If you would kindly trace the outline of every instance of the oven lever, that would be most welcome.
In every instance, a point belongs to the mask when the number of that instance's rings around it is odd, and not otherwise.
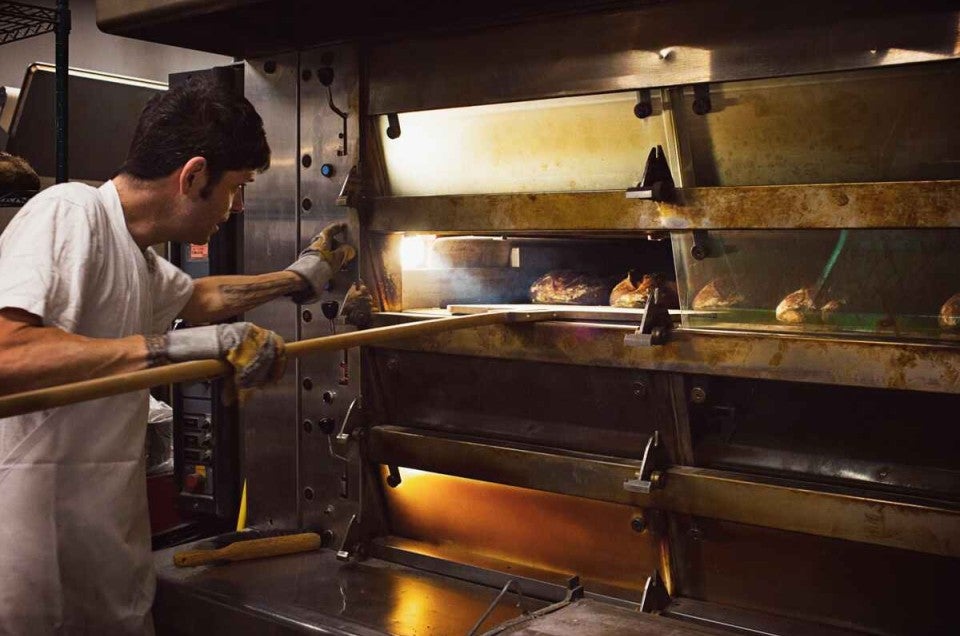
[[[673,200],[675,192],[675,183],[666,160],[662,146],[658,145],[650,150],[641,180],[636,187],[626,189],[625,197],[629,199],[646,199],[658,202],[668,202]]]
[[[670,604],[672,600],[659,574],[658,570],[654,570],[653,574],[647,579],[644,589],[639,608],[641,612],[650,613],[659,613],[666,609]]]
[[[667,342],[673,323],[669,311],[660,301],[660,282],[658,273],[658,279],[647,298],[642,319],[639,327],[636,332],[624,336],[624,343],[628,346],[644,346],[661,345]]]
[[[357,195],[359,191],[360,185],[359,173],[356,165],[352,166],[344,180],[336,200],[336,205],[340,207],[346,207],[357,208]]]
[[[640,470],[636,474],[636,478],[623,481],[623,488],[630,492],[648,494],[655,488],[661,488],[664,484],[664,474],[663,469],[667,463],[663,448],[660,444],[658,431],[654,431],[647,442],[641,462]]]

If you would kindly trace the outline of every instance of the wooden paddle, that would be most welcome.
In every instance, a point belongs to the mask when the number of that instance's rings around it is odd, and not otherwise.
[[[155,368],[28,391],[0,397],[0,418],[32,412],[177,382],[198,381],[232,374],[232,366],[226,361],[209,359],[178,363]],[[312,353],[345,349],[359,346],[381,344],[399,339],[412,338],[460,329],[512,323],[533,322],[558,319],[558,312],[533,310],[529,311],[493,311],[476,315],[456,316],[351,332],[286,343],[287,356],[293,358]]]

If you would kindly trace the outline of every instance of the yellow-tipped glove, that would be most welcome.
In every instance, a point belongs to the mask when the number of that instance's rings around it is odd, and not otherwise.
[[[374,310],[374,304],[372,295],[366,285],[361,282],[353,284],[347,293],[341,306],[340,314],[346,323],[353,325],[360,329],[368,328],[372,322],[372,314]]]
[[[348,244],[342,244],[334,248],[334,240],[339,235],[343,235],[347,229],[347,223],[341,222],[328,225],[318,234],[312,238],[307,248],[302,251],[298,260],[285,269],[295,272],[307,282],[307,288],[290,296],[294,301],[301,304],[309,304],[318,300],[326,284],[333,275],[356,256],[356,249]]]
[[[225,390],[224,401],[230,403],[238,394],[242,404],[252,389],[276,382],[283,376],[286,360],[284,340],[276,333],[249,322],[231,323],[191,328],[170,332],[165,335],[165,355],[172,362],[210,358],[225,359],[234,367],[234,374]]]

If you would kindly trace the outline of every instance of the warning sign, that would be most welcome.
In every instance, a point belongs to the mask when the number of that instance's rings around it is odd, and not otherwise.
[[[193,261],[204,260],[208,259],[208,245],[204,244],[200,245],[190,244],[189,260]]]

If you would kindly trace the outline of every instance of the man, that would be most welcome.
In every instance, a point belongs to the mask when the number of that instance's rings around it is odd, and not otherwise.
[[[235,380],[240,389],[259,385],[282,375],[283,341],[279,336],[249,323],[220,324],[165,332],[175,316],[200,325],[220,321],[285,294],[300,302],[314,301],[329,277],[356,253],[350,246],[333,247],[334,236],[346,228],[342,225],[328,226],[288,270],[253,276],[219,276],[193,280],[156,254],[149,246],[171,241],[203,243],[241,206],[242,188],[269,166],[270,154],[261,119],[250,103],[204,81],[195,81],[154,98],[143,111],[127,159],[119,175],[99,188],[78,184],[62,184],[43,191],[23,207],[0,238],[0,395],[186,360],[218,357],[229,359],[236,369]],[[142,455],[148,404],[146,390],[0,420],[0,634],[104,634],[153,633],[150,615],[154,586]]]

